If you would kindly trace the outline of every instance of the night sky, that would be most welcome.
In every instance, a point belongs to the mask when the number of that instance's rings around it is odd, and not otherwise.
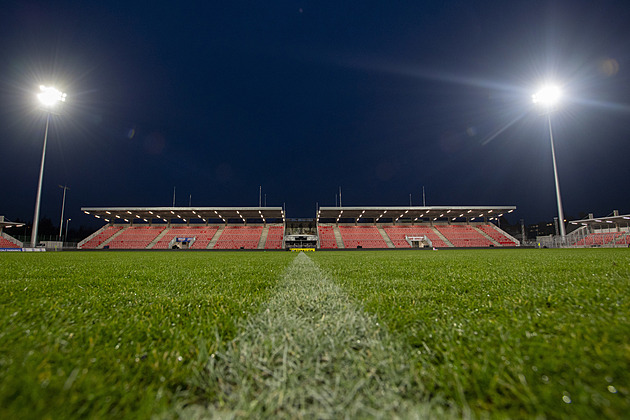
[[[288,217],[314,217],[316,204],[334,207],[340,185],[344,206],[396,206],[421,204],[424,185],[427,205],[517,205],[512,222],[553,220],[557,213],[547,121],[531,104],[531,96],[544,81],[557,81],[566,95],[552,118],[565,216],[577,218],[581,211],[604,217],[615,209],[630,214],[630,3],[626,1],[347,1],[81,2],[3,1],[0,19],[0,181],[0,214],[11,220],[33,218],[45,120],[35,98],[39,84],[54,84],[69,95],[62,114],[52,118],[46,161],[41,215],[59,223],[63,184],[69,185],[65,213],[76,225],[98,223],[80,212],[81,206],[171,206],[176,186],[176,206],[257,206],[260,185],[269,207],[286,205]]]

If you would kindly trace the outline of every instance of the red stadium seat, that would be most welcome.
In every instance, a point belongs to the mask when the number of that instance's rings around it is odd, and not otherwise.
[[[495,245],[488,239],[470,225],[435,225],[435,228],[450,242],[456,247],[487,247]]]
[[[345,246],[347,248],[387,248],[387,245],[376,226],[339,226],[339,230]]]
[[[220,236],[213,249],[257,249],[263,229],[263,226],[226,226]]]
[[[409,248],[411,247],[405,238],[406,236],[411,237],[416,237],[427,236],[432,243],[433,247],[440,248],[448,246],[435,232],[430,226],[385,226],[384,229],[396,248]]]

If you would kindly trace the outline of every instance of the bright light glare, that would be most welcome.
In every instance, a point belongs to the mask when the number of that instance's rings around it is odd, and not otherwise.
[[[548,85],[540,89],[536,94],[532,95],[532,99],[533,103],[538,104],[549,107],[554,106],[560,99],[562,93],[559,87],[552,85]]]
[[[37,96],[40,102],[44,105],[48,107],[53,107],[59,102],[65,102],[67,94],[60,91],[53,87],[47,87],[40,84],[40,92]]]

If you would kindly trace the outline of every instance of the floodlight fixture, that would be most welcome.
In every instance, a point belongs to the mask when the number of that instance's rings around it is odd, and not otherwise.
[[[539,91],[532,95],[532,99],[533,103],[539,105],[543,106],[547,108],[553,108],[559,101],[562,96],[562,92],[560,88],[555,85],[550,84],[542,87]]]
[[[65,102],[67,95],[68,94],[64,93],[53,87],[48,87],[43,85],[39,85],[40,92],[37,97],[41,104],[48,108],[53,108],[60,102]]]

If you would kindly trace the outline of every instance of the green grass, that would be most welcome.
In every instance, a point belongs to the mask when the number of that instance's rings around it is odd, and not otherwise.
[[[630,252],[626,249],[578,250],[481,250],[477,251],[317,253],[312,258],[330,273],[367,310],[374,313],[408,344],[421,381],[431,394],[453,401],[464,413],[469,408],[474,415],[483,417],[616,418],[628,417],[630,405]]]
[[[392,340],[386,329],[359,307],[303,253],[298,256],[288,268],[265,309],[247,321],[235,339],[222,345],[210,356],[180,407],[175,408],[181,418],[272,418],[276,419],[405,418],[408,414],[430,413],[443,419],[448,412],[434,400],[428,401],[409,369],[406,353],[397,340]]]
[[[293,256],[281,253],[172,253],[106,252],[92,253],[0,254],[0,418],[147,418],[168,408],[173,395],[186,387],[198,360],[200,350],[209,343],[230,339],[235,335],[238,320],[258,311]]]
[[[630,409],[630,253],[627,249],[515,250],[316,252],[309,256],[356,306],[375,316],[411,366],[418,390],[448,411],[465,416],[501,418],[628,418]],[[257,333],[245,329],[278,299],[280,280],[295,255],[291,253],[221,252],[68,252],[64,253],[0,253],[0,418],[143,418],[178,415],[172,410],[193,394],[208,364],[207,355]],[[233,396],[217,396],[227,402]],[[419,395],[412,388],[406,395]]]

